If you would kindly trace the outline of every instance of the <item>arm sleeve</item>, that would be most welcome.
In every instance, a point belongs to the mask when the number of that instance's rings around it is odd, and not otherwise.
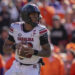
[[[40,45],[43,45],[49,43],[48,40],[48,34],[46,33],[41,36],[40,37]]]
[[[14,37],[11,35],[9,35],[8,40],[13,41],[11,42],[15,42]]]
[[[50,34],[47,28],[44,28],[40,30],[40,45],[49,44],[50,43],[49,40],[49,36]]]

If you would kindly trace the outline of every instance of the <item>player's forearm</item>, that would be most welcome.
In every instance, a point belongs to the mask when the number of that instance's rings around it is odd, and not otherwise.
[[[49,57],[51,54],[51,49],[49,44],[46,44],[42,46],[42,50],[40,51],[35,50],[37,51],[34,51],[34,53],[35,55],[43,57]]]

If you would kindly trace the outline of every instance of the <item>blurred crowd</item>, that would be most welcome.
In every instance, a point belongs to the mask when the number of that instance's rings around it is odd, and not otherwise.
[[[5,54],[3,51],[3,47],[5,39],[8,37],[8,31],[12,22],[15,22],[22,21],[20,15],[21,7],[22,9],[23,5],[27,4],[28,3],[35,3],[39,7],[42,18],[40,21],[41,25],[45,25],[49,30],[50,31],[50,35],[49,39],[50,38],[52,54],[51,55],[49,58],[43,58],[43,60],[45,64],[45,65],[41,67],[41,75],[75,75],[75,0],[0,0],[0,75],[4,75],[5,72],[9,69],[10,69],[10,68],[12,64],[15,59],[15,53],[10,54],[12,53]]]

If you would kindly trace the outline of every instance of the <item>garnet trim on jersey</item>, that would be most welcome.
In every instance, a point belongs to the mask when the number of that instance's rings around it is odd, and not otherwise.
[[[14,30],[11,26],[10,28],[10,32],[14,33],[13,32]]]
[[[47,29],[43,29],[45,30],[41,30],[40,33],[41,34],[48,32],[47,31]]]

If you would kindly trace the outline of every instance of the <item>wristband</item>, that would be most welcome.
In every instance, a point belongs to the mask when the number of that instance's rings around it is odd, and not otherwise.
[[[38,50],[34,50],[34,55],[38,55]]]

